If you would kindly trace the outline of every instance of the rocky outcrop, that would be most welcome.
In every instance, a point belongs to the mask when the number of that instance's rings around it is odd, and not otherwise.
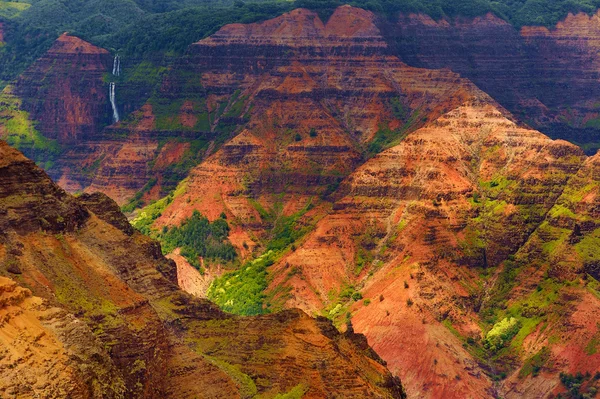
[[[107,96],[108,87],[103,80],[103,74],[109,71],[112,60],[109,52],[68,34],[62,34],[48,52],[31,66],[27,70],[18,80],[15,86],[15,94],[23,100],[21,108],[30,113],[31,117],[39,123],[38,128],[45,137],[56,139],[61,143],[71,143],[91,138],[109,121],[108,114],[110,107]]]
[[[294,390],[305,392],[306,397],[328,397],[334,392],[345,397],[404,398],[402,386],[364,346],[356,344],[360,339],[339,334],[328,321],[312,319],[299,310],[253,318],[244,318],[225,314],[208,301],[193,298],[176,287],[175,264],[162,257],[158,243],[123,227],[115,203],[99,195],[85,196],[78,200],[58,189],[42,171],[4,143],[0,142],[0,176],[6,176],[0,194],[0,276],[0,325],[0,369],[6,370],[0,378],[0,392],[8,396],[41,394],[50,397],[124,397],[173,398],[201,396],[206,398],[272,396]],[[25,206],[42,213],[37,218],[75,208],[83,210],[84,215],[65,213],[63,220],[51,222],[51,228],[37,228],[33,212],[24,213]],[[20,177],[20,185],[12,184],[7,175]]]
[[[7,397],[33,397],[37,396],[57,398],[62,397],[85,398],[121,398],[125,392],[123,381],[105,348],[88,327],[73,315],[60,308],[54,307],[41,298],[32,296],[31,291],[20,286],[10,278],[0,277],[0,367],[2,371],[0,379],[0,392]]]
[[[78,202],[84,205],[88,209],[90,210],[101,219],[122,231],[129,236],[133,235],[135,230],[124,215],[120,211],[117,204],[109,197],[101,193],[94,193],[92,194],[83,194],[78,197]]]
[[[7,230],[14,229],[22,233],[35,232],[41,230],[51,232],[73,231],[82,226],[89,217],[89,212],[63,190],[55,186],[44,171],[36,167],[34,163],[26,158],[20,153],[3,142],[0,152],[0,196],[3,200],[3,205],[0,211],[2,218],[0,225],[0,234],[6,234]]]

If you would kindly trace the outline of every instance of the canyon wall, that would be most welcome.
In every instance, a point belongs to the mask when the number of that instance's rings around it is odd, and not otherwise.
[[[441,114],[440,104],[427,108],[428,102],[406,90],[432,90],[432,88],[401,88],[389,68],[398,70],[394,56],[412,67],[450,70],[470,80],[514,114],[516,118],[555,138],[562,138],[583,145],[588,154],[593,154],[600,141],[597,125],[599,115],[594,94],[599,91],[596,50],[600,18],[596,15],[570,15],[554,28],[525,27],[520,30],[491,14],[473,19],[435,20],[423,15],[401,15],[394,24],[367,12],[337,10],[330,22],[324,23],[313,13],[301,10],[259,25],[230,25],[211,37],[190,47],[187,55],[174,64],[157,90],[137,112],[123,98],[117,102],[127,116],[121,124],[103,129],[112,120],[107,85],[102,76],[112,71],[112,57],[105,51],[72,36],[62,35],[49,52],[24,73],[13,90],[44,136],[70,144],[49,170],[53,178],[71,191],[104,191],[122,204],[132,201],[132,208],[157,199],[174,189],[189,171],[245,127],[255,136],[258,130],[286,129],[294,146],[293,155],[317,163],[314,174],[320,174],[317,158],[305,154],[326,151],[329,144],[317,144],[340,129],[348,133],[349,144],[341,141],[333,146],[352,149],[349,170],[360,163],[364,152],[373,155],[394,140],[378,140],[385,129],[404,133]],[[287,116],[284,123],[258,122],[253,115],[280,112],[293,102],[297,115]],[[320,186],[338,185],[339,177],[319,177]],[[286,178],[270,174],[269,185],[287,185]],[[126,80],[117,90],[131,91]]]
[[[424,15],[401,15],[398,22],[386,29],[386,36],[400,58],[411,65],[427,68],[448,68],[468,78],[512,112],[516,117],[549,135],[589,146],[588,153],[593,154],[599,147],[600,137],[597,122],[599,116],[596,98],[600,88],[600,76],[597,71],[599,59],[597,53],[600,24],[599,14],[590,16],[582,14],[570,15],[551,29],[540,27],[524,27],[519,31],[508,23],[490,14],[472,19],[458,18],[454,20],[435,21]]]
[[[192,170],[184,191],[165,210],[156,225],[176,225],[197,210],[213,219],[224,212],[260,235],[269,227],[265,213],[280,212],[287,217],[309,207],[319,207],[340,181],[364,161],[364,152],[374,152],[454,107],[473,95],[486,96],[473,85],[450,71],[427,70],[409,67],[390,54],[371,12],[349,7],[339,7],[325,25],[314,12],[299,9],[264,23],[226,26],[214,35],[192,46],[189,66],[204,88],[212,94],[205,100],[216,105],[220,95],[238,100],[233,109],[245,118],[243,131],[226,143],[212,156]]]
[[[349,320],[355,330],[364,333],[378,352],[402,378],[410,395],[422,397],[548,396],[562,391],[558,369],[569,373],[584,372],[598,364],[596,351],[566,358],[563,349],[569,347],[581,354],[598,333],[598,328],[582,320],[597,314],[600,306],[585,276],[595,269],[597,255],[586,252],[596,237],[596,216],[579,216],[557,231],[548,231],[546,224],[558,214],[579,215],[579,211],[562,209],[565,190],[583,173],[587,184],[579,183],[585,193],[571,195],[572,207],[585,206],[597,209],[597,183],[586,171],[593,164],[575,144],[552,139],[524,125],[494,99],[448,70],[410,68],[392,55],[397,49],[383,43],[373,14],[343,6],[325,24],[309,11],[298,10],[264,23],[228,26],[192,47],[199,65],[220,65],[209,72],[202,72],[202,86],[243,98],[248,120],[243,130],[193,170],[181,189],[158,215],[154,227],[178,225],[196,209],[214,220],[224,211],[231,223],[249,232],[249,236],[268,245],[278,221],[296,217],[296,229],[310,232],[283,250],[275,265],[269,268],[268,307],[296,307],[332,318],[342,329]],[[482,70],[494,70],[492,87],[507,87],[505,106],[518,108],[536,94],[528,88],[521,97],[507,85],[513,80],[527,87],[531,71],[524,59],[487,51],[485,41],[477,43],[483,55],[476,59],[444,47],[461,46],[456,40],[475,40],[504,33],[507,48],[523,40],[513,28],[492,16],[464,22],[465,36],[451,33],[457,26],[413,17],[419,24],[432,28],[430,59],[417,61],[443,64],[449,58],[467,70],[473,62],[480,62]],[[393,131],[393,139],[384,144],[393,147],[368,159],[360,158],[346,170],[333,148],[312,155],[317,163],[314,176],[306,157],[297,157],[295,147],[302,145],[306,152],[323,134],[334,145],[341,139],[363,154],[382,137],[382,125]],[[486,336],[506,319],[521,326],[513,343],[492,350]],[[342,182],[328,196],[320,180],[331,174],[327,167],[332,166]],[[563,246],[572,246],[561,267],[554,267]],[[347,40],[345,60],[337,59],[337,43]],[[549,105],[560,94],[542,89]],[[568,236],[580,233],[583,244],[570,243]],[[568,338],[564,333],[572,325],[583,325]],[[365,105],[378,108],[363,120]],[[377,128],[363,123],[378,119]],[[446,43],[440,29],[448,29]],[[251,43],[255,50],[249,55],[246,49]],[[316,118],[325,108],[328,116]],[[411,348],[411,356],[401,350]]]

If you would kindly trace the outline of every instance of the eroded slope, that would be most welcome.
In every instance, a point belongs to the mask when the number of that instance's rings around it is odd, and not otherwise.
[[[281,314],[258,318],[242,318],[225,314],[209,302],[193,298],[176,288],[176,266],[162,256],[157,243],[131,230],[113,201],[100,195],[73,198],[54,185],[45,173],[15,150],[0,141],[0,272],[3,276],[2,312],[16,314],[0,326],[2,351],[23,351],[29,370],[20,374],[23,379],[16,388],[13,381],[3,381],[2,388],[11,395],[49,389],[43,393],[56,397],[71,394],[75,397],[252,397],[259,394],[269,397],[294,390],[305,392],[306,397],[322,397],[336,391],[345,397],[404,397],[399,381],[390,375],[361,337],[353,334],[341,335],[325,320],[315,320],[300,311],[288,311]],[[28,372],[40,377],[49,363],[43,361],[49,346],[55,347],[53,372],[63,378],[45,385],[41,378],[30,378]],[[2,367],[20,370],[19,352],[2,357]],[[10,342],[14,330],[21,336],[19,343]],[[286,375],[276,365],[289,367]]]

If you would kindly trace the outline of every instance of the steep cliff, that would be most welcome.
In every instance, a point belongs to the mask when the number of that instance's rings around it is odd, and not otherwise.
[[[158,198],[172,190],[188,171],[244,129],[266,147],[262,156],[272,157],[278,154],[270,172],[253,166],[251,175],[263,175],[253,185],[255,193],[269,189],[279,191],[286,185],[300,184],[298,191],[306,189],[305,179],[311,182],[313,193],[321,193],[334,186],[360,162],[365,152],[372,155],[407,132],[421,126],[427,118],[434,118],[477,89],[450,71],[427,71],[407,67],[390,54],[373,14],[356,8],[340,7],[325,25],[314,12],[300,9],[264,23],[248,25],[229,25],[214,35],[190,47],[188,54],[174,65],[157,91],[142,108],[120,123],[107,128],[100,134],[67,150],[51,173],[68,190],[100,190],[112,196],[122,205],[133,198],[130,208]]]
[[[15,94],[23,100],[22,106],[38,124],[39,129],[44,136],[51,139],[57,139],[62,143],[70,143],[94,136],[109,119],[108,87],[103,81],[103,74],[108,71],[113,59],[107,51],[68,34],[63,34],[56,41],[49,51],[25,71],[15,84]]]
[[[162,257],[157,243],[131,230],[114,202],[101,194],[73,198],[54,185],[44,172],[5,143],[0,141],[0,313],[0,368],[4,370],[0,379],[0,392],[9,397],[40,395],[51,397],[215,397],[253,397],[259,394],[268,397],[290,392],[316,398],[337,395],[348,397],[404,398],[399,380],[391,376],[359,335],[338,333],[327,320],[316,320],[297,310],[256,318],[244,318],[225,314],[208,301],[195,299],[176,288],[177,277],[174,263]]]

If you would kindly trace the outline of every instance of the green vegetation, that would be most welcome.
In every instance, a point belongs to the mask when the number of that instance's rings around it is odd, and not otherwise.
[[[129,213],[142,206],[142,199],[143,195],[147,193],[155,186],[157,182],[157,178],[151,178],[144,186],[140,191],[136,193],[132,199],[130,200],[128,204],[122,207],[122,212]],[[102,158],[100,158],[93,163],[95,164],[101,162]],[[91,168],[93,169],[89,171],[95,171],[95,168]]]
[[[600,373],[596,373],[593,377],[590,373],[583,374],[579,372],[573,375],[565,373],[560,373],[560,378],[561,382],[568,392],[566,394],[562,394],[557,395],[557,399],[590,399],[596,397],[598,390],[598,386],[600,378]]]
[[[51,168],[56,158],[61,153],[61,148],[55,140],[48,139],[39,133],[30,119],[27,112],[20,110],[21,103],[20,100],[12,95],[12,86],[7,86],[0,94],[0,138],[6,141],[12,146],[20,150],[27,156],[35,161],[42,167],[46,169]]]
[[[9,18],[13,18],[19,15],[23,11],[28,9],[32,5],[26,2],[10,1],[0,1],[0,17]]]
[[[342,300],[347,300],[358,301],[362,299],[362,297],[361,293],[357,291],[355,287],[350,285],[351,286],[347,286],[342,289],[339,295],[339,299]]]
[[[185,257],[188,262],[200,271],[204,273],[199,258],[203,258],[209,261],[219,261],[227,263],[233,262],[237,256],[235,249],[228,240],[229,226],[224,216],[211,223],[208,219],[196,211],[178,227],[169,228],[165,227],[160,233],[152,228],[152,224],[161,216],[163,211],[173,200],[184,192],[187,181],[183,181],[177,189],[167,196],[149,205],[140,211],[138,216],[132,221],[132,225],[142,233],[159,240],[164,254],[172,253],[176,248],[181,248],[181,255]],[[126,205],[123,209],[127,211],[130,205]]]
[[[506,318],[495,324],[491,330],[486,335],[484,342],[485,347],[493,351],[497,351],[503,347],[519,332],[521,325],[519,321],[513,317],[509,318]]]
[[[257,315],[269,310],[265,308],[265,302],[266,296],[264,292],[267,287],[267,268],[275,263],[276,255],[275,251],[267,251],[266,253],[254,260],[243,264],[240,269],[226,274],[215,280],[210,287],[207,295],[209,299],[216,303],[224,310],[231,313],[243,315]]]
[[[250,201],[261,216],[264,222],[271,225],[270,234],[264,246],[266,252],[254,260],[241,265],[239,269],[226,274],[213,282],[208,292],[208,297],[220,306],[224,310],[232,313],[244,315],[254,315],[269,312],[273,305],[268,299],[264,292],[268,286],[267,275],[267,268],[273,264],[287,251],[295,249],[295,243],[305,235],[312,227],[305,223],[300,223],[301,218],[313,207],[309,201],[304,208],[293,214],[288,216],[283,215],[282,205],[278,202],[272,209],[266,210],[258,201]],[[292,269],[288,274],[289,278],[299,273],[298,269]]]
[[[400,127],[392,130],[387,124],[380,125],[378,130],[367,148],[367,157],[371,157],[386,149],[398,144],[402,141],[408,132],[417,127],[422,120],[419,110],[412,110],[402,103],[401,98],[393,98],[389,100],[389,106],[395,118],[403,124]]]
[[[301,225],[299,222],[300,218],[306,214],[312,207],[311,202],[309,202],[304,208],[289,216],[282,215],[276,218],[274,214],[266,213],[265,215],[265,210],[260,207],[263,210],[261,216],[268,221],[273,219],[273,226],[271,232],[270,239],[266,246],[267,250],[280,251],[284,250],[305,235],[311,230],[310,226]],[[282,213],[281,209],[277,209],[275,213]]]
[[[305,385],[301,384],[297,385],[293,389],[288,392],[284,394],[279,394],[273,399],[301,399],[308,390],[308,389]]]
[[[241,371],[239,365],[233,365],[215,357],[204,354],[203,356],[206,360],[219,368],[234,380],[239,389],[240,396],[245,399],[255,398],[258,392],[258,390],[254,381],[251,377]]]
[[[153,60],[168,64],[175,56],[183,54],[189,45],[213,33],[223,25],[236,22],[249,23],[271,18],[298,7],[313,9],[324,19],[328,18],[337,6],[349,4],[370,10],[393,20],[399,13],[418,12],[427,14],[436,19],[459,16],[473,17],[491,12],[519,27],[525,25],[538,25],[551,26],[571,12],[582,12],[593,13],[600,5],[600,0],[465,0],[460,2],[448,0],[303,0],[289,1],[267,0],[244,1],[222,0],[172,0],[166,1],[144,0],[29,0],[18,2],[0,2],[0,16],[7,21],[7,44],[2,50],[0,58],[0,78],[5,81],[11,80],[48,48],[56,37],[66,31],[70,32],[105,48],[119,50],[126,58],[139,60],[143,63]]]
[[[163,198],[150,204],[139,212],[138,216],[130,223],[142,233],[154,238],[158,238],[156,233],[151,228],[152,224],[162,215],[162,213],[173,200],[184,193],[187,186],[187,180],[183,180],[179,185],[175,191]],[[131,212],[135,208],[130,203],[122,208],[123,212]]]
[[[593,355],[597,353],[600,348],[600,323],[597,323],[597,327],[598,331],[592,337],[588,343],[585,348],[585,353],[588,355]]]
[[[203,271],[199,261],[200,257],[210,260],[218,260],[226,262],[232,262],[236,257],[236,250],[228,240],[229,226],[225,219],[220,218],[211,223],[207,218],[201,215],[198,211],[194,211],[193,215],[182,223],[180,227],[175,227],[163,233],[160,238],[162,245],[163,253],[167,254],[173,251],[177,248],[181,248],[181,255],[185,257],[189,262],[199,270]]]
[[[537,376],[541,370],[550,358],[551,350],[547,347],[543,347],[540,351],[525,361],[525,362],[519,373],[519,377],[522,378],[526,377],[529,375]]]

